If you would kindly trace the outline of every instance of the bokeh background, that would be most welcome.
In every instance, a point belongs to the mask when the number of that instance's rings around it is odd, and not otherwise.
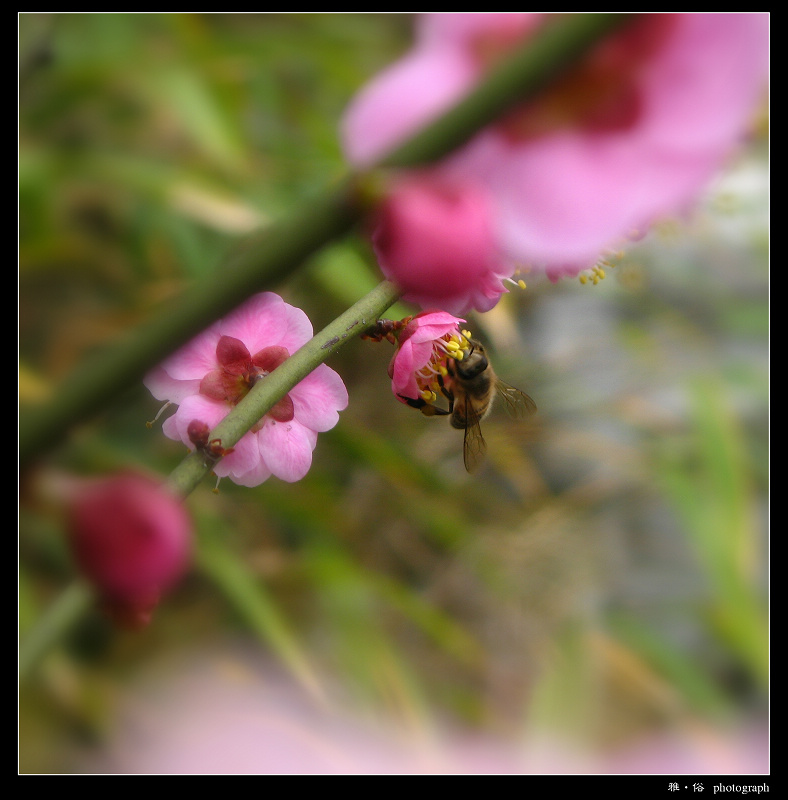
[[[534,396],[540,411],[527,421],[511,421],[502,410],[487,419],[488,464],[472,478],[462,470],[461,434],[394,401],[386,373],[391,345],[353,341],[329,362],[349,387],[350,404],[334,430],[320,436],[310,474],[292,486],[272,479],[254,490],[206,480],[187,500],[199,532],[195,567],[141,632],[118,631],[95,609],[83,614],[19,683],[19,772],[527,772],[768,773],[768,160],[765,103],[749,146],[734,158],[689,217],[666,221],[623,256],[598,286],[531,278],[489,314],[468,318],[470,328],[489,345],[499,376]],[[336,130],[343,108],[365,80],[409,48],[412,19],[408,14],[27,14],[19,15],[20,404],[37,403],[91,351],[150,317],[197,278],[220,269],[223,257],[247,233],[298,206],[345,173]],[[101,474],[132,466],[166,475],[186,455],[183,446],[146,427],[160,406],[141,385],[107,407],[22,479],[19,556],[20,632],[25,638],[77,577],[64,542],[62,505],[46,489],[64,476]],[[363,237],[351,236],[328,247],[275,290],[322,327],[381,279]]]

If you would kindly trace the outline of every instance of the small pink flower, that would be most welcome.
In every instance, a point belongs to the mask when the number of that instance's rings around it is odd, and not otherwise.
[[[397,182],[375,213],[372,241],[381,269],[387,278],[402,288],[404,299],[425,308],[439,307],[453,313],[463,313],[473,307],[482,312],[492,308],[506,289],[502,281],[511,276],[514,266],[506,263],[499,252],[491,221],[491,201],[484,189],[471,183],[434,174],[421,173]]]
[[[531,102],[517,109],[486,129],[439,166],[442,173],[483,189],[491,200],[494,235],[502,253],[516,263],[541,268],[551,275],[573,274],[593,264],[607,247],[616,249],[636,231],[642,233],[658,217],[682,212],[747,132],[750,117],[764,89],[768,60],[768,14],[711,14],[642,14],[597,46],[583,61]],[[343,145],[352,164],[367,166],[460,99],[491,64],[531,36],[536,37],[547,15],[524,13],[479,13],[475,14],[430,14],[420,18],[414,49],[364,88],[349,107],[343,125]]]
[[[445,362],[448,357],[457,357],[458,352],[466,347],[467,340],[461,334],[458,324],[465,321],[442,311],[430,311],[415,315],[398,334],[397,348],[389,366],[389,375],[392,380],[392,392],[403,404],[407,399],[433,401],[440,390],[437,376],[446,374]]]
[[[131,627],[139,627],[147,624],[162,594],[182,576],[190,561],[192,531],[190,519],[181,502],[156,481],[145,476],[130,473],[86,482],[77,487],[70,502],[68,527],[71,547],[80,569],[96,588],[107,610],[118,623]]]
[[[163,432],[172,439],[179,439],[191,448],[208,442],[205,427],[212,430],[248,392],[256,381],[264,378],[312,337],[312,326],[304,312],[286,303],[276,293],[257,294],[173,354],[146,377],[145,384],[156,398],[180,404],[176,412],[163,423]],[[347,406],[348,396],[342,380],[335,371],[321,364],[289,392],[233,448],[223,449],[215,442],[214,455],[225,454],[214,467],[214,473],[245,486],[257,486],[272,475],[289,482],[301,479],[309,470],[318,432],[330,430],[338,422],[338,412]],[[195,432],[200,434],[199,442],[195,442]]]

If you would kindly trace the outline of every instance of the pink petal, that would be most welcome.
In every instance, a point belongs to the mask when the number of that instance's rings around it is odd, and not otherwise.
[[[439,46],[415,50],[376,77],[362,89],[349,106],[342,123],[342,139],[345,152],[352,164],[362,166],[368,165],[385,154],[425,124],[438,116],[464,94],[474,79],[474,68],[469,58],[459,49]]]
[[[390,368],[390,376],[392,380],[392,390],[395,395],[417,399],[420,395],[420,390],[414,373],[426,364],[432,351],[431,345],[426,345],[428,352],[427,357],[422,352],[416,354],[413,347],[406,342],[394,355]],[[418,346],[421,351],[425,351],[425,344]]]
[[[197,394],[185,398],[179,406],[175,414],[168,418],[163,425],[163,432],[170,438],[180,440],[191,449],[193,448],[188,431],[189,424],[194,420],[201,420],[212,430],[227,414],[230,408],[226,405]]]
[[[311,324],[303,311],[287,304],[276,294],[269,292],[256,294],[220,321],[220,327],[223,334],[233,336],[243,341],[251,353],[255,353],[268,346],[279,345],[285,347],[291,354],[312,337]]]
[[[309,430],[296,420],[281,423],[268,419],[263,429],[256,434],[260,450],[260,456],[274,475],[284,481],[291,482],[299,480],[305,476],[311,466],[312,452],[316,443],[317,433]]]
[[[220,477],[228,477],[239,485],[250,486],[258,485],[271,475],[261,457],[257,438],[257,434],[249,432],[242,437],[234,447],[234,451],[220,460],[213,468],[214,473]]]
[[[714,148],[725,153],[739,138],[764,87],[763,80],[768,70],[768,14],[688,14],[680,16],[680,24],[664,50],[653,62],[643,78],[643,94],[647,104],[644,112],[645,132],[653,144],[701,151],[706,148]]]
[[[511,151],[507,158],[502,148],[497,167],[476,165],[477,170],[485,169],[494,185],[499,204],[499,232],[504,246],[513,258],[528,264],[584,260],[593,263],[604,248],[616,244],[632,230],[643,224],[653,206],[649,201],[659,181],[659,173],[644,169],[642,152],[626,137],[587,137],[572,132],[543,138],[527,147]]]
[[[256,352],[267,344],[278,343],[279,332],[285,324],[286,313],[285,304],[281,297],[271,292],[267,292],[253,296],[221,319],[219,324],[222,334],[232,336],[244,342],[250,352]]]
[[[145,376],[143,383],[157,400],[179,403],[186,397],[199,391],[200,382],[198,378],[190,380],[178,380],[170,376],[161,365],[152,370]]]
[[[305,312],[299,308],[293,306],[287,305],[287,310],[286,325],[283,329],[278,344],[287,350],[291,355],[312,338],[313,334],[313,330],[311,322]]]
[[[451,43],[457,46],[472,47],[474,42],[486,36],[494,35],[498,40],[511,41],[523,40],[529,31],[544,22],[544,15],[535,13],[517,12],[510,13],[500,12],[475,12],[471,13],[428,13],[419,18],[417,30],[419,45],[431,45]]]
[[[216,367],[216,348],[220,334],[217,323],[215,323],[162,362],[162,366],[171,377],[180,380],[187,380],[200,379],[208,371]]]
[[[348,392],[340,376],[332,369],[323,363],[300,382],[290,393],[293,402],[296,421],[314,431],[322,432],[332,429],[338,422],[338,411],[345,409],[348,404]]]
[[[411,337],[414,344],[428,341],[431,342],[444,336],[450,334],[457,332],[459,322],[464,322],[465,320],[444,312],[440,312],[440,316],[434,313],[430,315],[428,322],[420,318],[418,328]]]
[[[229,477],[232,481],[238,485],[249,487],[254,487],[259,485],[266,481],[272,474],[259,454],[259,445],[254,441],[254,447],[257,452],[257,457],[253,465],[249,470],[236,474],[232,469],[228,469],[225,464],[226,459],[219,463],[214,469],[215,474],[220,477]]]

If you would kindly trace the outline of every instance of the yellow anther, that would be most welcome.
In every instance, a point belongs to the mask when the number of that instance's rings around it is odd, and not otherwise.
[[[603,269],[599,268],[598,267],[597,274],[600,280],[605,278],[605,273]]]
[[[523,279],[519,279],[517,282],[518,286],[523,290],[527,289],[525,281]]]
[[[596,275],[594,275],[592,281],[594,285],[597,285],[599,282],[599,277]]]
[[[579,274],[579,280],[581,284],[585,285],[587,282],[587,277],[585,274],[581,274],[580,276]]]
[[[450,351],[456,351],[460,349],[460,346],[458,342],[452,339],[446,343],[446,348]]]

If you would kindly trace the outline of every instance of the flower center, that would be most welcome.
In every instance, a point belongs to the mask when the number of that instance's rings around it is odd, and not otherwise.
[[[255,383],[266,376],[290,356],[286,348],[279,346],[265,347],[252,356],[246,346],[237,337],[221,336],[217,344],[216,355],[219,367],[209,372],[202,380],[200,386],[200,393],[205,396],[234,406],[246,396]],[[281,422],[287,422],[294,418],[294,407],[289,395],[285,395],[269,410],[268,415]]]
[[[576,65],[532,101],[514,110],[500,123],[501,129],[508,138],[518,141],[540,137],[563,128],[579,128],[598,132],[622,130],[632,127],[640,118],[642,103],[639,80],[645,66],[668,39],[676,23],[676,14],[643,14],[637,16],[623,28],[604,40]],[[511,24],[504,28],[486,32],[474,41],[473,48],[479,66],[485,68],[501,58],[533,31],[523,31],[521,23],[516,29]]]
[[[448,359],[463,360],[471,350],[471,333],[465,329],[461,332],[447,334],[433,341],[432,357],[426,365],[414,373],[420,392],[421,398],[428,403],[433,403],[443,388],[441,384],[448,374],[446,363]]]

